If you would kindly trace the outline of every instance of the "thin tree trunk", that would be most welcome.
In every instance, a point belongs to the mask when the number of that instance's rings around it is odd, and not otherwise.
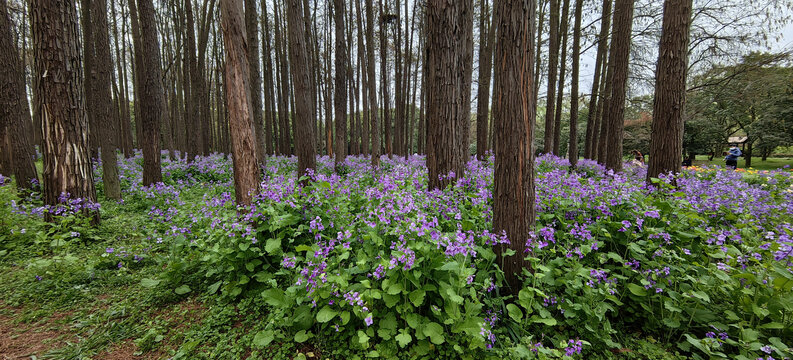
[[[308,37],[305,33],[303,11],[300,0],[287,0],[290,69],[294,80],[295,92],[295,146],[298,157],[298,177],[302,177],[309,170],[313,171],[316,167],[316,146],[314,133],[313,104],[311,93],[311,84],[309,66],[310,57],[307,48],[309,46]]]
[[[11,166],[6,165],[5,171],[12,171],[16,179],[16,186],[21,189],[33,189],[38,182],[37,173],[34,162],[35,155],[31,137],[33,133],[32,124],[25,83],[25,71],[11,29],[12,25],[5,0],[0,0],[0,141],[8,140],[8,147],[3,147],[3,157],[11,160]]]
[[[372,0],[366,0],[366,53],[367,81],[369,98],[371,133],[371,161],[374,168],[379,168],[381,151],[380,136],[380,128],[377,107],[378,109],[376,90],[374,47],[374,16]]]
[[[655,93],[653,111],[652,132],[650,143],[650,156],[647,177],[648,182],[662,174],[669,173],[679,173],[681,169],[681,157],[683,153],[683,134],[686,98],[686,80],[688,61],[689,32],[691,24],[692,0],[665,0],[662,30],[656,73]]]
[[[94,158],[98,155],[98,151],[100,139],[98,131],[99,126],[96,120],[96,97],[98,92],[93,84],[93,80],[95,76],[94,69],[95,60],[94,37],[93,20],[91,15],[91,0],[81,0],[80,9],[81,13],[80,20],[81,21],[83,54],[83,67],[85,103],[89,127],[91,131],[89,135],[89,141],[91,152],[91,157]]]
[[[116,134],[115,118],[113,114],[111,94],[112,61],[109,40],[106,0],[91,0],[92,20],[95,26],[94,43],[96,65],[95,66],[96,75],[92,80],[92,84],[95,88],[95,114],[101,146],[102,167],[103,171],[102,178],[105,196],[109,199],[117,200],[121,199],[121,193],[117,163],[115,138]]]
[[[601,88],[603,96],[599,99],[599,103],[596,117],[600,126],[599,134],[597,140],[596,154],[598,163],[605,164],[608,151],[607,141],[608,141],[609,126],[607,114],[612,95],[613,81],[613,68],[611,65],[611,57],[609,54],[608,60],[604,65],[604,77],[605,81],[601,84],[602,88]]]
[[[381,80],[380,84],[382,101],[382,106],[381,110],[383,122],[382,126],[384,130],[385,152],[389,158],[392,158],[393,152],[391,131],[392,127],[390,103],[390,96],[389,92],[390,82],[388,68],[388,42],[386,34],[388,24],[386,18],[387,9],[383,6],[383,1],[379,0],[380,8],[379,20],[380,50]]]
[[[496,1],[499,26],[495,54],[497,61],[495,71],[499,80],[495,89],[494,121],[496,128],[493,203],[493,225],[495,234],[505,234],[510,243],[496,245],[497,263],[505,275],[507,288],[500,290],[502,294],[516,294],[522,288],[521,273],[530,266],[525,256],[526,242],[533,227],[535,215],[535,202],[533,155],[533,132],[536,114],[532,94],[524,89],[533,89],[533,55],[535,0],[515,0],[511,1]],[[514,251],[514,256],[506,255],[509,250]]]
[[[275,97],[273,91],[273,67],[271,54],[272,50],[270,34],[269,15],[267,8],[267,0],[261,0],[262,24],[262,51],[264,71],[265,122],[265,148],[266,154],[275,154],[275,149],[273,143],[276,132],[275,111]]]
[[[608,150],[605,164],[607,168],[616,171],[622,171],[622,149],[624,122],[624,113],[630,49],[631,45],[631,33],[633,14],[634,0],[617,0],[615,7],[614,22],[614,33],[611,45],[610,65],[613,69],[613,76],[612,80],[613,86],[607,114],[608,115],[609,129]]]
[[[339,169],[347,154],[346,129],[347,121],[346,106],[347,100],[346,96],[347,90],[347,76],[348,68],[346,64],[347,59],[347,55],[345,33],[345,23],[344,14],[346,9],[344,0],[334,0],[334,17],[335,41],[335,65],[336,75],[334,89],[335,123],[336,128],[335,151],[335,161],[337,172]]]
[[[575,168],[579,157],[577,128],[578,124],[579,100],[579,84],[580,50],[581,28],[583,0],[576,0],[574,14],[574,30],[572,62],[571,95],[570,125],[569,142],[568,150],[571,167]]]
[[[38,94],[36,106],[41,116],[44,142],[43,153],[44,203],[53,206],[63,201],[63,197],[96,202],[96,196],[89,150],[89,131],[85,108],[81,60],[76,9],[73,1],[54,1],[32,0],[31,6],[34,49]],[[98,211],[93,211],[92,215],[95,222],[99,220]],[[84,213],[90,214],[89,207],[84,207]]]
[[[596,159],[598,154],[596,154],[599,125],[598,117],[596,116],[598,112],[598,104],[601,103],[602,93],[598,91],[604,81],[606,71],[604,70],[607,57],[608,45],[608,40],[611,16],[611,8],[612,0],[603,0],[601,26],[598,42],[595,69],[588,111],[587,131],[586,135],[584,157],[588,159]]]
[[[259,63],[258,18],[258,13],[256,7],[256,0],[244,0],[245,4],[245,28],[247,32],[247,52],[250,69],[250,92],[252,112],[252,119],[255,138],[256,142],[257,158],[262,164],[265,160],[266,149],[265,144],[265,134],[263,121],[262,96],[261,97],[262,89],[261,73]],[[234,128],[232,124],[231,128],[233,137]]]
[[[492,48],[495,31],[493,31],[492,19],[490,19],[489,3],[485,0],[481,0],[480,17],[480,41],[479,64],[479,73],[477,103],[477,158],[484,161],[486,157],[488,128],[490,87],[492,69]]]
[[[553,149],[555,117],[556,93],[557,70],[559,55],[559,26],[560,16],[559,12],[560,8],[559,0],[550,0],[550,22],[549,55],[548,80],[545,120],[544,146],[543,153],[552,153]]]
[[[568,25],[569,21],[569,4],[570,0],[564,0],[563,2],[561,23],[559,35],[562,39],[562,44],[560,48],[559,80],[558,85],[558,92],[556,108],[554,115],[554,126],[553,149],[553,154],[557,156],[562,156],[560,153],[561,131],[561,119],[563,108],[563,104],[567,58]]]

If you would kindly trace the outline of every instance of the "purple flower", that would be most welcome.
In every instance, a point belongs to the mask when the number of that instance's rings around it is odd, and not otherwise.
[[[367,327],[372,325],[373,323],[373,319],[371,313],[369,316],[364,319],[365,324],[366,322]]]

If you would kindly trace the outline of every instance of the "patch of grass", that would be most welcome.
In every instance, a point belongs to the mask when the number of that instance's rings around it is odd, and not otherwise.
[[[765,162],[759,157],[752,157],[752,168],[759,170],[773,170],[782,168],[786,166],[793,167],[793,158],[768,158]],[[708,161],[708,155],[698,155],[693,164],[698,166],[707,165],[714,166],[712,165],[725,166],[723,156],[715,157],[712,161]],[[742,157],[738,161],[738,168],[746,168],[746,159]]]

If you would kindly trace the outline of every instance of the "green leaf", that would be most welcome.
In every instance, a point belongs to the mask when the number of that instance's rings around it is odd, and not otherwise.
[[[141,286],[145,287],[146,288],[153,288],[157,286],[162,281],[158,280],[146,278],[143,278],[141,281]]]
[[[633,294],[637,296],[647,296],[647,292],[645,288],[639,285],[631,283],[630,282],[627,286],[628,290]]]
[[[387,292],[390,295],[395,295],[399,294],[402,290],[403,288],[401,283],[396,283],[392,284],[388,287]]]
[[[262,296],[265,298],[265,302],[272,306],[277,307],[287,307],[288,305],[284,292],[282,290],[275,288],[269,289],[262,292]]]
[[[424,326],[423,332],[426,336],[430,337],[431,343],[438,345],[442,344],[445,340],[443,333],[444,333],[443,327],[439,324],[434,322],[430,322]]]
[[[708,303],[711,301],[709,297],[705,292],[701,291],[693,291],[692,294],[692,296],[699,299],[704,301]]]
[[[339,316],[342,322],[342,325],[346,325],[349,322],[350,318],[350,312],[348,311],[343,311]]]
[[[530,318],[530,322],[533,323],[541,323],[550,326],[555,326],[557,323],[556,319],[552,318],[542,318],[535,315]]]
[[[363,330],[358,330],[357,335],[358,333],[358,340],[361,345],[365,345],[369,343],[368,342],[370,338]]]
[[[412,338],[410,334],[408,334],[403,328],[403,330],[399,332],[401,333],[395,337],[400,347],[404,348],[406,346],[412,341]]]
[[[219,287],[222,283],[222,280],[220,280],[216,282],[209,286],[208,291],[209,294],[213,294],[216,293]]]
[[[187,293],[191,292],[191,291],[190,287],[186,285],[182,285],[174,290],[176,294],[181,295],[187,294]]]
[[[663,319],[663,323],[669,327],[675,329],[679,327],[681,325],[680,324],[679,320],[675,318],[670,318],[668,317]]]
[[[281,247],[281,239],[277,238],[271,238],[266,241],[265,250],[268,254],[273,254],[277,249],[278,251]]]
[[[308,333],[304,330],[300,330],[302,331],[297,332],[294,337],[295,342],[299,343],[303,343],[311,337],[311,333]]]
[[[325,323],[328,322],[334,318],[338,313],[336,310],[331,309],[329,305],[325,305],[317,314],[317,321],[321,323]]]
[[[272,330],[264,330],[257,333],[254,337],[253,341],[253,345],[259,347],[264,347],[270,344],[274,339],[274,334]]]
[[[421,306],[423,304],[426,293],[424,290],[419,289],[413,291],[409,294],[409,298],[413,305],[417,307]]]
[[[523,314],[521,310],[517,305],[513,304],[509,304],[506,306],[508,311],[509,315],[514,321],[519,322],[523,319]]]
[[[240,243],[239,242],[238,248],[239,246],[240,250],[245,251],[250,247],[250,243],[245,241]]]

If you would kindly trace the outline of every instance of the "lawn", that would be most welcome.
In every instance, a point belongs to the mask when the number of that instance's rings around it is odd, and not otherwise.
[[[263,169],[262,189],[250,209],[234,205],[231,161],[219,154],[188,161],[163,159],[163,184],[141,186],[141,155],[119,161],[124,202],[104,200],[99,164],[95,169],[102,223],[93,227],[80,209],[96,207],[84,200],[66,199],[57,207],[44,207],[37,192],[20,200],[10,179],[0,177],[0,353],[6,356],[69,359],[321,359],[506,358],[545,359],[777,359],[793,356],[788,344],[793,343],[793,173],[787,169],[751,174],[698,167],[686,170],[675,179],[665,178],[647,186],[643,167],[629,167],[617,175],[588,160],[572,172],[566,160],[546,155],[536,160],[537,224],[530,239],[508,239],[492,230],[493,161],[472,161],[456,184],[443,190],[428,191],[424,157],[384,159],[379,169],[371,169],[368,158],[349,156],[338,175],[329,157],[318,157],[318,169],[307,186],[297,184],[296,158],[270,157]],[[506,241],[520,241],[532,270],[524,273],[524,286],[508,295],[493,247]],[[45,211],[57,216],[53,224],[42,221]]]
[[[769,158],[765,161],[762,161],[760,157],[753,157],[752,162],[752,168],[758,170],[772,170],[788,167],[793,167],[793,158]],[[694,165],[700,166],[705,165],[712,166],[716,165],[721,166],[725,166],[723,156],[718,157],[714,157],[713,161],[708,161],[708,155],[697,155]],[[741,157],[738,161],[738,167],[746,169],[745,162],[745,158]]]

